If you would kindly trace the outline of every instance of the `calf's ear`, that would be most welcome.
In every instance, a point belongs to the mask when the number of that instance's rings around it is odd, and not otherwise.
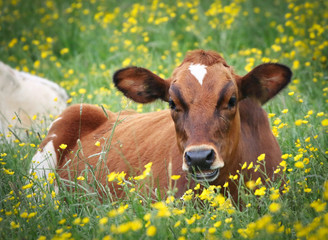
[[[170,81],[161,78],[147,69],[138,67],[127,67],[129,68],[120,69],[114,74],[113,79],[115,86],[126,96],[136,102],[143,103],[148,103],[153,101],[159,99],[166,101],[170,100],[169,99],[168,92],[170,85]]]
[[[251,71],[243,77],[238,78],[236,81],[239,89],[239,93],[242,99],[243,98],[249,97],[257,99],[262,105],[272,98],[289,83],[292,75],[291,70],[287,66],[279,64],[273,63],[265,63],[267,64],[262,64],[256,67]]]

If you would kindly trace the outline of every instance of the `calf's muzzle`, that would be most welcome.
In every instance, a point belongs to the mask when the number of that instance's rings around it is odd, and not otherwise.
[[[215,159],[215,153],[213,149],[204,149],[206,150],[187,151],[185,154],[185,159],[187,164],[189,168],[196,168],[202,170],[206,170],[210,169],[210,168],[213,163]]]
[[[218,161],[218,156],[216,152],[213,148],[207,147],[206,148],[202,147],[192,147],[186,150],[184,154],[185,167],[183,167],[184,170],[189,171],[193,179],[199,182],[211,182],[215,180],[219,176],[219,172],[221,165],[214,164],[217,159]]]

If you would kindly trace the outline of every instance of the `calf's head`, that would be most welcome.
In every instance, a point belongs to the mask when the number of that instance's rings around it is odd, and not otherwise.
[[[166,81],[147,69],[136,67],[130,67],[122,69],[116,72],[113,77],[116,87],[128,97],[139,103],[148,103],[158,99],[168,102],[171,109],[171,115],[175,125],[178,146],[183,156],[182,163],[182,169],[191,172],[195,180],[212,182],[219,176],[220,168],[229,163],[229,159],[238,145],[240,130],[240,122],[238,105],[241,100],[247,97],[257,100],[259,104],[263,104],[274,96],[290,82],[291,72],[288,67],[278,64],[270,63],[259,65],[246,75],[242,77],[235,74],[233,70],[220,55],[212,51],[197,50],[189,53],[180,66],[175,69],[171,77]]]

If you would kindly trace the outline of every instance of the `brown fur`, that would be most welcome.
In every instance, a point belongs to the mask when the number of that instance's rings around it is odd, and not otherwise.
[[[281,160],[281,154],[279,146],[270,129],[266,113],[260,106],[277,94],[290,81],[291,73],[287,67],[279,64],[267,64],[261,65],[245,76],[241,77],[235,74],[232,69],[219,54],[211,51],[198,50],[189,53],[183,62],[173,73],[170,79],[164,80],[146,69],[133,67],[120,70],[114,75],[114,83],[125,95],[138,102],[148,102],[158,99],[174,101],[174,106],[172,110],[140,114],[103,112],[101,108],[84,104],[71,106],[62,113],[61,118],[53,124],[48,135],[41,144],[41,148],[53,139],[55,150],[63,143],[68,145],[67,149],[57,155],[59,161],[58,172],[62,178],[76,177],[83,171],[88,164],[99,169],[96,173],[96,178],[106,185],[106,175],[113,171],[118,172],[125,171],[129,176],[139,174],[143,171],[143,166],[149,162],[153,162],[153,175],[155,188],[157,184],[164,192],[168,187],[171,173],[183,176],[177,182],[180,197],[189,186],[189,181],[186,172],[182,170],[182,165],[187,166],[185,156],[188,149],[194,151],[200,148],[212,149],[215,154],[213,165],[225,164],[220,170],[220,175],[211,184],[222,185],[229,180],[229,175],[234,174],[244,162],[250,163],[255,162],[260,154],[266,153],[266,171],[269,176],[273,176],[273,171]],[[188,69],[191,63],[206,65],[207,72],[202,87]],[[249,172],[245,173],[251,179],[257,179],[261,174]],[[236,200],[237,194],[237,189],[231,184],[230,190]],[[101,162],[96,154],[104,151]],[[96,141],[101,141],[101,147],[94,146]],[[234,96],[237,100],[236,104],[231,103]],[[67,165],[71,171],[66,171]],[[72,160],[67,164],[68,159]]]

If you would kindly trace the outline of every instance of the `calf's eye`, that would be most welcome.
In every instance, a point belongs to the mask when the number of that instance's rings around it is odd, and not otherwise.
[[[237,100],[235,96],[232,96],[229,101],[228,104],[228,108],[230,109],[234,107],[235,107]]]
[[[173,110],[177,109],[176,108],[176,106],[173,100],[170,98],[168,104],[169,102],[169,107]]]

